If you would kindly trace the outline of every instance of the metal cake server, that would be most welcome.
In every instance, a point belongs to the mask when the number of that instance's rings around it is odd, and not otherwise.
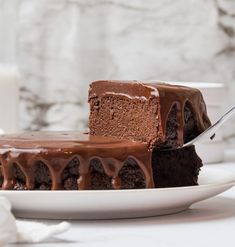
[[[183,147],[187,147],[195,144],[199,142],[201,142],[208,139],[213,140],[215,136],[216,131],[225,123],[228,119],[229,118],[235,113],[235,106],[233,106],[230,110],[225,113],[219,120],[207,129],[199,135],[190,141],[186,143],[181,147],[171,148],[174,149],[178,149]]]

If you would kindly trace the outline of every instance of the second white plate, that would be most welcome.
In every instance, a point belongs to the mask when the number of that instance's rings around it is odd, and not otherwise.
[[[211,197],[223,192],[232,187],[235,183],[235,174],[225,170],[220,170],[208,167],[203,167],[199,176],[199,186],[153,189],[127,190],[87,191],[0,191],[0,196],[4,196],[8,198],[12,204],[14,214],[19,217],[30,218],[63,219],[101,219],[124,218],[129,218],[151,216],[161,215],[174,213],[182,211],[188,208],[194,203]]]

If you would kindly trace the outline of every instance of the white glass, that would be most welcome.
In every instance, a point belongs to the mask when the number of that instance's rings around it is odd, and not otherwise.
[[[18,119],[19,97],[19,78],[20,78],[18,70],[16,66],[14,65],[4,64],[0,64],[0,134],[4,132],[5,133],[13,133],[17,131],[18,129],[18,123],[19,119]]]

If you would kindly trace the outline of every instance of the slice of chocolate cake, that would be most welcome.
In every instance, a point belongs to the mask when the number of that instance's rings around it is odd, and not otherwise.
[[[152,152],[148,150],[147,145],[143,143],[109,137],[93,136],[86,134],[81,134],[74,132],[31,132],[15,135],[4,135],[0,136],[0,187],[4,190],[80,190],[93,189],[97,190],[104,189],[134,189],[175,186],[183,186],[196,185],[199,171],[202,164],[195,151],[194,146],[172,151],[156,151]]]
[[[154,147],[181,146],[186,142],[192,139],[202,132],[210,126],[210,121],[207,115],[206,108],[202,95],[198,89],[161,83],[144,83],[136,81],[95,81],[90,86],[89,95],[90,111],[89,126],[91,135],[112,136],[146,143],[151,151]]]

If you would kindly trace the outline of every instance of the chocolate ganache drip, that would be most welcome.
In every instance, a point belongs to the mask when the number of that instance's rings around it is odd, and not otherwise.
[[[161,127],[164,137],[166,137],[166,133],[167,129],[166,127],[168,119],[170,112],[174,106],[176,106],[177,112],[176,117],[177,115],[177,120],[178,126],[177,130],[178,134],[177,136],[178,140],[178,143],[181,147],[184,143],[184,138],[185,116],[185,107],[187,103],[190,107],[193,112],[193,114],[198,133],[201,133],[211,125],[211,123],[207,115],[206,105],[204,101],[201,93],[198,89],[182,86],[175,85],[171,85],[166,83],[151,83],[149,84],[143,84],[146,86],[151,88],[156,91],[153,91],[158,94],[160,103],[160,107]]]
[[[34,176],[38,175],[35,169],[40,166],[44,166],[48,169],[51,182],[51,190],[57,190],[62,188],[63,173],[71,162],[78,161],[78,171],[73,171],[74,174],[79,174],[77,182],[77,189],[82,190],[91,188],[91,179],[90,166],[94,160],[100,163],[104,172],[111,180],[111,189],[118,189],[122,187],[121,180],[119,173],[127,160],[133,160],[139,167],[144,175],[146,188],[154,188],[151,163],[152,154],[148,150],[146,145],[137,142],[115,139],[117,138],[94,136],[87,134],[82,134],[75,132],[29,132],[16,135],[2,135],[0,138],[0,165],[1,171],[0,175],[3,180],[2,185],[2,189],[13,189],[16,184],[14,173],[14,167],[18,167],[17,173],[19,177],[25,178],[25,188],[34,190],[36,182],[40,179]]]

